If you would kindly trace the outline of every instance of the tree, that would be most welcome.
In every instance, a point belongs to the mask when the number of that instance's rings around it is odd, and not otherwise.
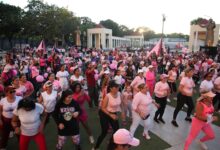
[[[23,11],[22,10],[20,7],[13,6],[11,5],[5,4],[1,2],[0,3],[0,35],[4,37],[8,38],[12,48],[12,41],[11,43],[12,38],[22,30],[21,28],[22,16]]]
[[[100,21],[100,24],[109,29],[112,29],[112,32],[113,36],[122,36],[122,34],[119,28],[119,27],[118,23],[117,23],[110,19],[106,19],[108,20],[104,20]]]

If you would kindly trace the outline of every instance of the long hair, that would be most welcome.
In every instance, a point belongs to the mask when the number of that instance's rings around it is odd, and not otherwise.
[[[80,92],[82,89],[82,85],[78,82],[73,82],[70,86],[71,89],[75,94],[77,86],[81,87],[80,88]]]
[[[111,88],[115,87],[119,87],[119,85],[114,81],[116,80],[111,80],[111,82],[110,80],[107,88],[107,92],[108,94],[111,90]]]
[[[67,96],[74,94],[72,93],[74,92],[70,89],[66,89],[68,90],[63,91],[61,97],[60,102],[63,102]]]
[[[17,110],[22,109],[26,109],[31,110],[35,109],[36,105],[34,101],[34,100],[29,97],[28,97],[26,98],[25,98],[19,101],[18,105]]]

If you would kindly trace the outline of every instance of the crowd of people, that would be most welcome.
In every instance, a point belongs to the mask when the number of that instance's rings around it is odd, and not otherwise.
[[[44,129],[52,118],[55,122],[57,127],[57,139],[56,150],[62,150],[67,138],[70,136],[77,150],[82,149],[80,143],[80,122],[88,135],[88,139],[93,146],[93,150],[98,150],[109,130],[113,135],[108,147],[109,150],[126,150],[133,146],[138,146],[140,142],[138,139],[134,138],[137,127],[143,122],[143,135],[146,140],[150,140],[149,131],[153,121],[164,124],[168,121],[175,127],[180,127],[176,120],[180,110],[186,105],[187,111],[185,120],[191,123],[191,129],[185,143],[184,150],[188,150],[192,142],[201,130],[206,134],[197,143],[204,149],[208,149],[204,142],[215,138],[215,134],[210,123],[219,119],[213,114],[220,112],[220,65],[218,62],[218,54],[214,59],[203,52],[184,54],[173,53],[160,56],[153,55],[149,56],[147,52],[143,51],[130,52],[120,51],[116,49],[112,51],[107,51],[92,49],[83,49],[71,48],[64,52],[53,51],[49,52],[43,50],[33,51],[27,48],[23,51],[19,51],[12,53],[6,53],[3,58],[0,67],[0,71],[1,75],[0,80],[0,149],[6,149],[8,141],[13,134],[18,138],[20,150],[27,150],[30,141],[34,140],[40,150],[48,149],[45,140]],[[97,115],[100,119],[101,132],[97,139],[94,138],[91,128],[88,122],[89,115],[84,105],[87,101],[90,109],[98,110]],[[172,120],[167,120],[163,118],[167,103],[176,101],[176,106],[174,111]],[[194,94],[200,94],[199,100],[195,100]],[[154,106],[156,110],[155,115],[151,117]],[[128,130],[123,128],[129,126]]]

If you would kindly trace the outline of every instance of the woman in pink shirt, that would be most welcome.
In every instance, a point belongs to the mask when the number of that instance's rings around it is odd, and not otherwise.
[[[84,106],[85,101],[90,102],[90,97],[85,92],[82,88],[81,84],[77,82],[75,83],[70,86],[73,92],[73,100],[74,100],[79,104],[81,109],[81,113],[79,117],[78,118],[81,123],[89,136],[90,143],[93,144],[94,142],[94,136],[93,138],[91,130],[88,124],[88,115]]]
[[[18,77],[14,77],[12,80],[12,85],[15,89],[15,93],[17,97],[18,96],[24,97],[27,90],[26,87],[20,84],[19,79]]]
[[[165,124],[165,121],[163,119],[163,115],[166,107],[167,101],[167,97],[169,96],[170,92],[170,88],[167,82],[168,75],[164,74],[160,75],[160,81],[156,83],[154,91],[155,93],[155,99],[156,101],[160,106],[156,112],[155,113],[154,119],[158,124],[159,122],[159,121]],[[159,115],[159,120],[158,118]]]
[[[24,86],[26,89],[25,96],[23,97],[26,97],[31,96],[34,91],[34,87],[32,83],[29,81],[27,81],[27,78],[25,74],[21,74],[20,77],[20,85]]]
[[[154,70],[154,68],[151,64],[148,68],[150,69],[146,72],[146,83],[149,89],[149,93],[150,91],[151,96],[153,96],[153,93],[156,80],[156,76]]]
[[[140,69],[138,70],[138,74],[134,79],[130,85],[133,89],[133,95],[137,94],[139,91],[138,86],[143,83],[145,83],[145,80],[143,75],[143,71],[144,70]]]
[[[132,120],[133,118],[132,124],[130,128],[130,133],[131,131],[132,136],[134,136],[134,134],[137,128],[141,122],[142,120],[143,122],[144,128],[143,135],[145,138],[149,140],[150,138],[148,131],[149,130],[149,126],[151,121],[150,117],[150,113],[152,110],[152,104],[154,104],[157,108],[158,106],[159,105],[155,103],[149,93],[149,89],[146,85],[145,82],[144,84],[140,84],[138,87],[140,91],[134,97],[132,104]]]
[[[195,115],[192,120],[191,130],[190,131],[185,143],[184,150],[188,150],[190,145],[192,142],[198,135],[200,131],[202,131],[206,134],[201,139],[197,141],[199,145],[200,145],[202,149],[206,150],[209,148],[203,143],[210,140],[211,140],[215,138],[215,134],[211,126],[211,123],[218,120],[217,116],[213,116],[214,110],[212,103],[213,98],[215,95],[213,92],[209,91],[210,92],[203,93],[199,99],[196,101],[198,101],[196,107]]]
[[[119,91],[119,85],[115,83],[115,81],[114,80],[109,82],[108,90],[108,94],[106,96],[102,101],[101,110],[100,108],[99,113],[101,128],[101,133],[94,148],[93,149],[97,150],[105,137],[106,137],[107,133],[108,133],[109,125],[110,124],[113,130],[113,132],[116,132],[119,128],[119,123],[118,119],[119,115],[118,115],[121,110],[121,95]]]

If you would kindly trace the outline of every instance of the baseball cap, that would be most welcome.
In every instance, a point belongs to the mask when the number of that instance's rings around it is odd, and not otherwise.
[[[154,66],[153,65],[149,65],[148,68],[153,68]]]
[[[216,93],[215,95],[212,91],[211,91],[201,94],[201,96],[206,97],[211,97],[211,98],[215,97]]]
[[[169,77],[169,75],[165,74],[161,74],[160,77],[160,79],[163,79]]]
[[[129,131],[125,129],[120,129],[116,131],[113,135],[113,137],[114,143],[119,144],[127,144],[133,146],[138,146],[140,143],[139,139],[133,137]]]

